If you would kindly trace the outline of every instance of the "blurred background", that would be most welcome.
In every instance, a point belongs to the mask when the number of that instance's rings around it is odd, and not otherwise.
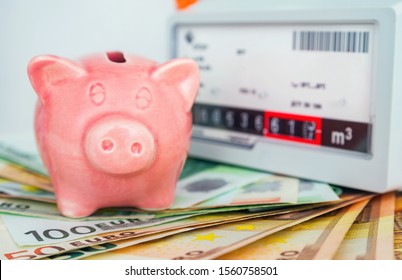
[[[167,21],[177,9],[175,0],[84,0],[37,0],[33,1],[17,0],[0,0],[0,7],[0,123],[0,139],[6,139],[11,136],[18,136],[19,141],[23,140],[25,146],[33,143],[33,118],[36,96],[30,84],[27,74],[27,64],[32,57],[43,54],[53,54],[73,58],[78,58],[89,53],[110,50],[120,50],[144,56],[159,62],[163,62],[168,59],[168,30]]]

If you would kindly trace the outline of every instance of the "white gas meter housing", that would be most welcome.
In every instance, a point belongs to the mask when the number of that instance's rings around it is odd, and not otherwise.
[[[402,186],[402,1],[367,1],[259,0],[236,1],[232,0],[201,1],[189,11],[177,13],[170,22],[171,57],[188,57],[198,61],[201,72],[201,80],[199,94],[193,109],[193,130],[190,154],[199,157],[304,178],[375,192],[382,192]]]

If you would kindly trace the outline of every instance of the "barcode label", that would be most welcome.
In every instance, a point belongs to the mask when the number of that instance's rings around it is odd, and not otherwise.
[[[360,32],[352,31],[347,32],[341,31],[293,31],[293,50],[304,51],[340,52],[363,53],[368,53],[369,49],[369,32],[365,32],[361,31]]]

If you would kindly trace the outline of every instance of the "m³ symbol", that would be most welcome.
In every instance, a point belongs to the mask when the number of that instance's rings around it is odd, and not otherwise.
[[[350,127],[346,127],[344,131],[332,131],[331,136],[331,144],[335,145],[339,145],[341,146],[345,145],[346,140],[347,141],[351,141],[353,138],[353,129]]]

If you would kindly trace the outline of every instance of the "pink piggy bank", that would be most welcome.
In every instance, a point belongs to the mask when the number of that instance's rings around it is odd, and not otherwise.
[[[173,202],[176,184],[186,158],[190,140],[191,128],[191,108],[197,93],[199,84],[199,71],[196,63],[189,59],[175,59],[159,65],[153,61],[119,52],[109,52],[87,57],[77,62],[64,58],[48,55],[35,57],[29,63],[28,72],[31,83],[39,98],[35,114],[35,126],[36,140],[41,157],[53,183],[59,209],[63,215],[71,217],[83,217],[91,214],[100,208],[118,206],[128,206],[151,210],[168,208]]]

